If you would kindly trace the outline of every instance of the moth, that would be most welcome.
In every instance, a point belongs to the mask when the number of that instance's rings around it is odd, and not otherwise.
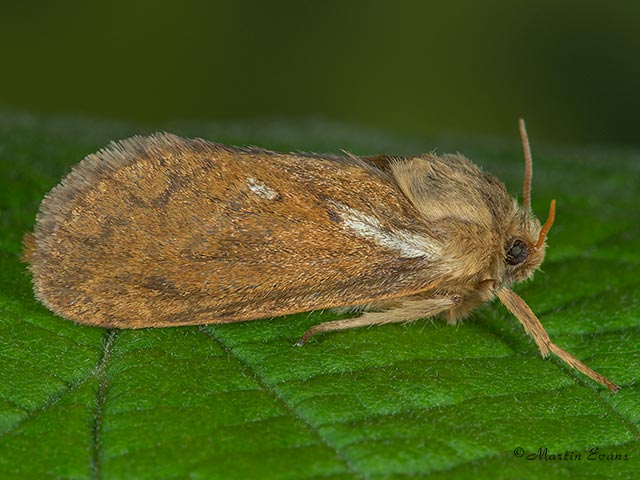
[[[309,329],[297,344],[302,345],[317,333],[439,316],[454,325],[480,305],[497,297],[534,339],[543,357],[553,354],[613,392],[619,387],[553,343],[531,309],[510,287],[531,277],[544,259],[547,233],[554,220],[556,202],[552,200],[548,219],[542,226],[531,210],[532,159],[523,121],[519,123],[525,155],[525,170],[523,206],[513,199],[499,180],[460,155],[425,155],[406,157],[281,153],[253,147],[240,148],[163,133],[122,139],[85,158],[42,200],[33,233],[25,236],[24,260],[29,264],[36,298],[59,316],[79,323],[110,328],[136,328],[225,323],[272,317],[313,310],[349,307],[362,313],[351,318],[322,323]]]

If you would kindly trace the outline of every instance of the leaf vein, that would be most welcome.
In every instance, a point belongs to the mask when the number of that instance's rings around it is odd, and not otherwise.
[[[227,353],[249,369],[252,373],[257,383],[267,391],[269,391],[285,408],[293,417],[298,419],[312,431],[320,441],[323,444],[332,451],[333,451],[337,458],[343,462],[350,473],[357,475],[362,478],[366,478],[363,474],[357,470],[348,458],[344,455],[342,451],[329,441],[314,424],[302,415],[283,398],[278,389],[271,386],[262,375],[260,375],[253,365],[241,357],[220,338],[208,329],[200,328],[199,331],[213,340],[223,348]]]

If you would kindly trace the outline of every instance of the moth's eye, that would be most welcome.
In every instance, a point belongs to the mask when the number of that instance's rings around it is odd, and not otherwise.
[[[526,243],[519,239],[515,239],[507,251],[506,258],[506,263],[510,265],[516,265],[520,264],[526,260],[528,256],[528,247]]]

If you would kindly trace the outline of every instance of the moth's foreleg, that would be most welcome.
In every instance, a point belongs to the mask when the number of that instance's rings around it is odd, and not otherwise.
[[[608,387],[612,393],[618,391],[620,387],[602,375],[592,369],[579,360],[574,356],[556,345],[551,341],[545,329],[529,306],[516,294],[508,289],[504,288],[497,291],[496,294],[505,306],[521,323],[526,331],[534,340],[538,347],[543,358],[547,357],[550,351],[569,365],[579,371],[588,376],[597,382]]]
[[[311,327],[300,339],[295,345],[302,346],[312,337],[317,333],[341,330],[366,326],[387,324],[388,323],[407,322],[423,318],[430,317],[447,310],[455,306],[457,302],[455,298],[443,297],[433,297],[424,299],[405,299],[399,302],[397,307],[387,311],[379,312],[366,312],[359,317],[345,319],[327,322]]]

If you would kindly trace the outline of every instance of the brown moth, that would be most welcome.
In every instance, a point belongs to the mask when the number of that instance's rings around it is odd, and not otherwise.
[[[453,325],[477,307],[497,296],[534,339],[544,358],[551,352],[581,372],[615,392],[619,387],[552,343],[540,322],[525,302],[510,289],[512,284],[528,279],[544,260],[546,235],[554,219],[555,201],[543,227],[533,215],[530,203],[531,157],[523,121],[520,124],[526,160],[523,207],[511,197],[501,182],[460,155],[425,155],[405,158],[384,156],[362,158],[349,154],[342,156],[276,152],[255,148],[239,148],[161,133],[142,138],[138,136],[114,143],[82,160],[42,201],[33,234],[26,235],[24,256],[32,273],[35,296],[56,314],[79,323],[112,328],[139,328],[235,322],[328,308],[361,306],[362,316],[319,324],[304,333],[300,345],[317,333],[369,325],[403,322],[439,315]]]

